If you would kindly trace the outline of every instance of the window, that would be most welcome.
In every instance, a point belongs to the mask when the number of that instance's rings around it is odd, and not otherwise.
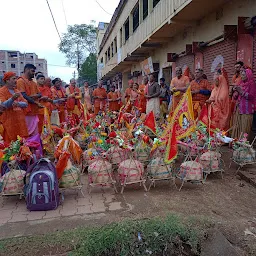
[[[115,56],[114,55],[114,43],[112,41],[111,46],[111,57]]]
[[[107,52],[105,52],[105,60],[106,64],[108,60],[107,57]]]
[[[2,65],[3,64],[6,62],[2,61]]]
[[[110,47],[109,47],[107,52],[108,60],[110,60]]]
[[[41,66],[41,64],[38,64],[38,66]]]
[[[15,68],[15,64],[11,64],[11,68]]]
[[[153,0],[153,9],[158,3],[159,2],[161,1],[159,0]]]
[[[143,21],[148,15],[148,0],[143,0]]]
[[[133,14],[133,32],[138,28],[139,24],[139,5],[137,2],[137,5],[136,5],[134,10],[132,14]]]
[[[103,56],[101,59],[101,63],[103,63]]]
[[[120,32],[120,46],[124,45],[123,44],[123,29],[121,27]]]
[[[126,42],[129,38],[129,18],[128,18],[124,25],[125,29],[125,40]]]
[[[117,38],[115,36],[114,43],[115,53],[117,53]]]
[[[23,62],[20,62],[20,64],[23,64]]]

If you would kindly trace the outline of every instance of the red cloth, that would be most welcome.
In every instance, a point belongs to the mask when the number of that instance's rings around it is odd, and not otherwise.
[[[172,132],[170,134],[168,139],[166,153],[165,157],[165,161],[166,163],[170,163],[177,157],[178,151],[176,135],[176,129],[177,123],[175,122],[172,128]]]
[[[147,116],[145,121],[144,124],[146,126],[155,134],[156,132],[156,123],[154,113],[152,110]]]
[[[4,73],[3,81],[5,82],[11,78],[12,77],[17,75],[13,72],[9,71],[9,72]]]

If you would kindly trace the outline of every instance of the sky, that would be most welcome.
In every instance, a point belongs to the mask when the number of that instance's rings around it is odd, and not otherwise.
[[[46,0],[0,0],[1,11],[0,16],[0,50],[17,50],[21,52],[35,52],[39,58],[45,58],[48,63],[48,76],[59,77],[68,82],[73,75],[75,68],[66,67],[66,60],[64,55],[58,51],[58,45],[60,40],[54,25]],[[97,25],[100,21],[105,22],[109,22],[112,16],[107,13],[113,14],[118,4],[119,0],[96,0],[106,11],[102,10],[95,0],[48,0],[54,16],[60,34],[67,32],[67,25],[82,24],[89,24],[91,20],[95,20]]]

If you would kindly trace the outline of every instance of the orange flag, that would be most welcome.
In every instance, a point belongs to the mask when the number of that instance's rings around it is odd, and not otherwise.
[[[156,134],[156,124],[155,117],[153,111],[151,111],[147,116],[145,122],[144,120],[144,125],[155,134]]]
[[[177,158],[178,150],[177,144],[176,133],[177,123],[175,122],[172,127],[172,129],[169,135],[166,151],[165,160],[166,163],[169,164],[174,160]]]

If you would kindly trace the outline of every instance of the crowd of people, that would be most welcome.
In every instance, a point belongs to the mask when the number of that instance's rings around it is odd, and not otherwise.
[[[177,107],[183,95],[189,87],[191,88],[194,114],[195,119],[199,118],[203,106],[207,105],[211,112],[211,123],[217,128],[221,130],[232,130],[232,138],[238,138],[242,132],[248,134],[251,130],[256,104],[256,89],[253,74],[251,69],[246,67],[242,62],[235,63],[235,73],[230,84],[227,74],[224,69],[218,70],[214,75],[212,81],[207,80],[203,70],[199,68],[195,70],[195,74],[183,73],[180,67],[175,68],[176,76],[171,80],[171,84],[167,85],[164,78],[160,78],[160,85],[153,74],[144,77],[140,85],[132,79],[128,81],[128,87],[123,93],[114,85],[110,85],[109,92],[104,88],[102,81],[99,81],[96,89],[92,90],[86,81],[82,88],[77,86],[75,79],[71,79],[66,88],[62,85],[62,81],[59,77],[52,80],[40,72],[36,73],[36,67],[31,64],[26,64],[22,77],[17,77],[15,73],[11,72],[6,72],[3,77],[4,85],[0,89],[0,119],[2,126],[2,134],[3,138],[6,143],[16,140],[18,135],[25,138],[36,136],[42,133],[44,118],[44,108],[47,108],[49,115],[56,115],[60,123],[65,122],[67,113],[75,116],[78,121],[81,117],[83,102],[88,112],[96,114],[109,110],[118,112],[122,108],[126,107],[125,111],[129,113],[132,109],[136,109],[141,113],[149,114],[152,110],[158,120],[164,122],[165,118]]]

